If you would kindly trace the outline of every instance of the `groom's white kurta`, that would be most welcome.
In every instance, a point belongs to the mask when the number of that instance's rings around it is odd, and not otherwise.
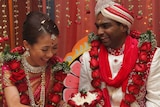
[[[146,91],[147,89],[146,98],[145,96],[146,100],[147,98],[146,107],[160,107],[160,48],[158,48],[155,53],[153,59],[151,63],[149,75],[148,77]],[[92,79],[91,74],[92,70],[90,69],[90,65],[89,60],[90,62],[90,57],[88,52],[85,52],[82,56],[81,58],[82,62],[82,66],[80,74],[80,77],[79,90],[85,89],[86,91],[95,89],[91,86],[91,81]],[[119,107],[120,103],[122,99],[123,95],[123,94],[120,86],[119,88],[109,87],[107,86],[109,93],[112,107]],[[110,67],[112,74],[113,78],[116,76],[121,66],[123,58],[123,55],[118,56],[114,56],[110,54],[109,55],[108,57],[109,61]],[[131,107],[139,107],[138,103],[135,101],[136,102],[132,103]]]

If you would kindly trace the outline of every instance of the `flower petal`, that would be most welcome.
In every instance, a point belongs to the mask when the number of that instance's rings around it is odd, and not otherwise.
[[[81,65],[79,61],[75,61],[71,64],[70,68],[71,66],[71,72],[75,75],[79,77],[80,73],[80,71]]]
[[[79,80],[79,78],[74,75],[70,74],[67,74],[67,75],[64,81],[64,86],[68,87],[69,88],[78,88]]]
[[[63,99],[65,102],[69,102],[68,101],[71,97],[72,95],[78,92],[78,88],[76,89],[65,88],[63,91]]]

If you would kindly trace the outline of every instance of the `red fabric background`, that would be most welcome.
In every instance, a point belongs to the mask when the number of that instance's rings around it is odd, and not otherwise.
[[[94,22],[95,20],[94,9],[96,1],[94,0],[55,0],[55,9],[56,21],[60,30],[60,37],[59,42],[60,42],[58,55],[59,54],[62,57],[64,57],[67,53],[71,51],[71,50],[78,40],[79,40],[88,34],[89,32],[96,31],[95,29]],[[160,35],[159,37],[160,29],[160,15],[159,15],[157,10],[160,5],[160,1],[156,0],[132,0],[132,2],[128,2],[131,0],[115,0],[125,6],[123,7],[129,8],[129,5],[133,5],[134,7],[132,11],[133,11],[135,19],[135,21],[132,28],[133,29],[140,30],[138,31],[144,32],[148,29],[151,29],[157,36],[158,44],[160,47]],[[141,9],[143,13],[142,18],[143,19],[139,19],[137,18],[139,9],[140,11]],[[79,23],[76,22],[77,18],[76,14],[77,15],[78,13],[81,18],[79,21]],[[72,22],[69,26],[67,22],[68,20]],[[149,17],[151,20],[151,22],[149,22]],[[66,15],[70,16],[71,17],[66,17]],[[148,7],[151,6],[151,8]],[[137,7],[140,6],[142,7]]]

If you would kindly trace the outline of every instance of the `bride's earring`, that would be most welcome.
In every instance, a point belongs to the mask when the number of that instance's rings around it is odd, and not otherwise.
[[[27,47],[26,50],[24,54],[25,58],[26,57],[30,56],[29,49]]]

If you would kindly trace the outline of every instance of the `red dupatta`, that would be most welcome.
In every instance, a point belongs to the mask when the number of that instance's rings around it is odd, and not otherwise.
[[[107,49],[103,46],[105,45],[101,45],[100,47],[99,60],[99,65],[102,82],[103,80],[108,86],[117,87],[115,88],[122,86],[125,80],[127,80],[128,77],[130,73],[134,67],[138,56],[138,49],[137,44],[138,46],[138,41],[129,36],[126,39],[125,43],[124,56],[122,65],[116,77],[114,78],[112,78],[112,76],[108,60],[108,54]],[[106,88],[102,89],[103,91],[104,99],[105,103],[105,107],[111,107],[109,96],[108,90]]]

